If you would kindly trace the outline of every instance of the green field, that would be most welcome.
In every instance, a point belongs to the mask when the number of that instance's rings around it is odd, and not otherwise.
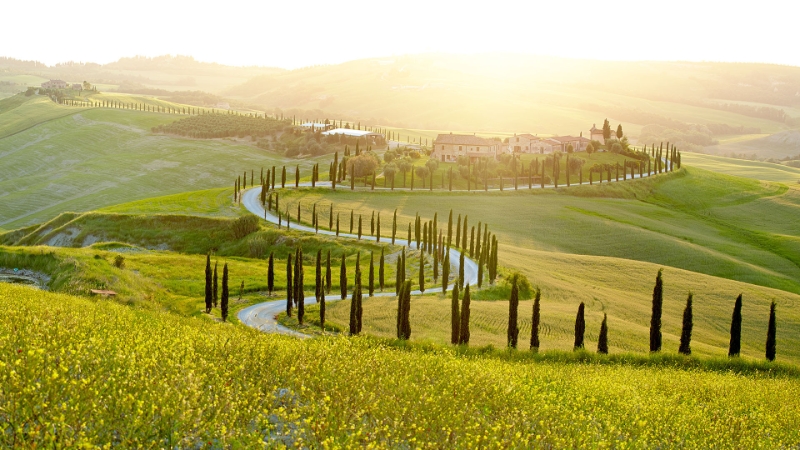
[[[0,227],[11,229],[48,220],[65,211],[84,211],[150,197],[216,187],[232,186],[236,176],[245,170],[284,164],[292,165],[299,163],[249,145],[225,140],[196,140],[154,135],[149,130],[153,126],[173,121],[180,116],[115,109],[84,109],[61,106],[41,97],[30,97],[25,103],[0,113],[0,143],[0,193],[3,203],[0,213]],[[299,162],[306,172],[311,163]],[[6,116],[14,119],[6,122]],[[6,135],[13,130],[16,134]]]
[[[800,169],[772,163],[729,158],[718,156],[700,154],[688,152],[682,153],[682,159],[685,164],[711,171],[747,178],[791,184],[797,184],[800,180]]]

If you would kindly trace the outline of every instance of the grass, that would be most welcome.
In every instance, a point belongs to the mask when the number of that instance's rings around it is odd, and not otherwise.
[[[790,167],[778,164],[765,162],[736,159],[718,156],[707,155],[688,152],[682,153],[682,159],[685,164],[703,169],[735,176],[767,181],[796,184],[800,181],[800,169]]]
[[[251,447],[258,446],[341,447],[460,447],[505,448],[592,447],[603,441],[631,447],[662,447],[680,445],[721,448],[772,448],[795,445],[800,439],[797,414],[800,383],[795,376],[759,372],[709,371],[669,363],[658,367],[596,363],[603,358],[568,358],[571,362],[504,359],[479,353],[464,355],[457,350],[392,346],[374,339],[327,338],[301,341],[203,320],[130,309],[103,300],[93,301],[6,285],[0,287],[0,378],[4,387],[0,402],[3,446],[77,446]]]
[[[12,229],[51,219],[64,211],[88,211],[103,207],[152,197],[201,189],[232,186],[236,176],[245,170],[277,165],[298,163],[252,146],[232,143],[222,140],[195,140],[153,135],[148,131],[152,126],[174,120],[176,116],[126,110],[96,109],[85,110],[58,105],[40,97],[34,98],[14,109],[0,114],[0,137],[14,121],[5,117],[25,109],[25,127],[36,126],[0,140],[0,194],[3,198],[3,207],[0,211],[0,227]],[[310,164],[300,161],[301,168],[306,169]],[[56,119],[42,121],[52,115]]]
[[[500,193],[442,193],[376,192],[368,194],[346,190],[288,190],[281,194],[281,202],[292,210],[299,201],[308,209],[316,201],[325,217],[330,203],[334,203],[334,209],[348,217],[351,209],[367,217],[379,210],[386,224],[397,207],[399,231],[414,219],[416,213],[427,219],[437,213],[441,225],[452,207],[455,215],[467,214],[471,225],[481,221],[497,234],[501,244],[500,263],[509,266],[525,264],[511,257],[518,249],[633,259],[800,293],[800,248],[794,234],[800,214],[796,201],[797,191],[786,186],[719,174],[690,167],[673,174],[602,186],[582,186],[556,191],[551,189]],[[759,230],[759,225],[769,219],[754,212],[766,212],[774,207],[782,214],[767,230]]]
[[[232,202],[233,191],[229,188],[219,188],[210,190],[194,191],[145,199],[111,206],[99,209],[98,212],[128,214],[179,214],[201,216],[226,217],[236,217],[244,213],[242,208]]]

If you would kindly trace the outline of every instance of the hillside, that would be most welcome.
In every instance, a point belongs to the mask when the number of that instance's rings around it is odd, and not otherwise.
[[[31,424],[31,430],[23,435],[16,427],[0,436],[2,446],[15,447],[22,441],[47,447],[57,440],[68,446],[90,445],[147,446],[157,442],[167,447],[220,446],[362,446],[375,441],[388,447],[440,445],[444,441],[458,447],[577,446],[610,440],[640,447],[669,446],[684,442],[701,446],[765,448],[798,442],[797,402],[800,386],[795,375],[763,375],[745,366],[742,373],[671,367],[668,358],[663,367],[520,361],[489,356],[462,357],[450,350],[422,351],[389,347],[377,340],[336,338],[297,340],[202,320],[136,310],[105,301],[93,301],[0,284],[0,337],[0,378],[9,396],[0,396],[4,422]],[[759,420],[742,419],[742,405],[746,405],[748,413]],[[39,411],[34,405],[64,405]]]
[[[305,110],[305,116],[316,117],[334,116],[360,120],[366,124],[434,130],[529,132],[543,134],[586,134],[593,123],[602,123],[603,118],[622,124],[632,137],[638,137],[647,125],[663,126],[675,132],[658,131],[663,137],[679,134],[690,143],[688,132],[689,124],[708,126],[711,140],[717,136],[776,133],[797,126],[800,83],[800,68],[752,64],[661,62],[607,62],[505,54],[485,55],[463,55],[425,54],[370,59],[263,75],[225,91],[226,95],[249,99],[268,108]]]
[[[3,206],[0,210],[0,227],[11,229],[51,219],[64,211],[87,211],[124,202],[160,195],[232,185],[236,175],[245,170],[284,164],[294,165],[298,162],[242,142],[227,139],[199,140],[152,134],[150,128],[175,121],[182,116],[130,110],[106,109],[85,109],[60,105],[40,96],[18,96],[0,101],[0,194]],[[137,101],[160,101],[137,97]],[[312,164],[299,161],[303,167]]]

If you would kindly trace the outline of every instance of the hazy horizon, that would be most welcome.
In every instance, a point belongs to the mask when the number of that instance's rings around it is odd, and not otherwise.
[[[76,8],[49,1],[38,3],[41,11],[59,11],[39,14],[18,2],[4,7],[9,17],[23,17],[27,20],[7,21],[0,31],[0,41],[13,44],[0,50],[0,56],[39,61],[50,66],[68,61],[106,64],[124,57],[174,55],[192,56],[195,60],[234,66],[256,66],[292,69],[316,65],[336,64],[359,59],[427,53],[473,54],[506,53],[594,60],[720,62],[759,63],[800,66],[800,54],[785,51],[785,44],[793,41],[792,3],[783,1],[768,2],[755,10],[746,5],[678,1],[666,6],[616,0],[602,5],[590,2],[536,5],[495,2],[491,8],[453,7],[448,3],[412,1],[399,6],[356,1],[334,3],[309,1],[301,8],[287,4],[265,4],[240,1],[226,2],[224,9],[187,10],[183,3],[141,2],[136,8],[114,7],[92,0]],[[755,33],[747,32],[756,24],[767,24]],[[54,46],[53,35],[59,35]]]

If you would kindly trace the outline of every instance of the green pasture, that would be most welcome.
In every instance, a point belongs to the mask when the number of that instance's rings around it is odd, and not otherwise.
[[[773,163],[730,158],[719,156],[709,155],[687,152],[682,152],[682,160],[685,164],[711,171],[737,176],[761,180],[785,183],[791,183],[795,184],[800,182],[800,169]]]

